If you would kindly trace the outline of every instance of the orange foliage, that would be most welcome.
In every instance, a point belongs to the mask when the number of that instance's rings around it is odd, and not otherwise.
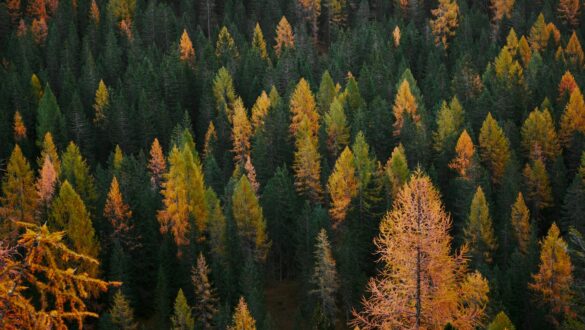
[[[157,138],[155,138],[151,146],[150,153],[150,158],[148,164],[148,168],[151,174],[151,183],[154,189],[160,188],[162,180],[163,175],[166,171],[166,163],[162,149]]]
[[[26,136],[27,130],[25,125],[24,124],[22,117],[18,111],[16,111],[14,115],[13,127],[14,139],[17,141],[19,141],[25,138],[26,138]]]
[[[399,136],[404,122],[404,116],[407,115],[411,116],[413,121],[417,124],[420,120],[420,117],[417,113],[417,105],[416,100],[414,96],[411,91],[409,82],[405,78],[402,82],[399,88],[394,102],[393,109],[393,113],[395,117],[394,130],[394,136]]]
[[[233,121],[232,135],[234,159],[238,165],[243,165],[250,153],[251,143],[250,145],[250,140],[252,133],[252,128],[242,101],[239,97],[233,105],[234,110]]]
[[[456,152],[456,157],[449,163],[449,167],[455,170],[462,177],[468,179],[470,178],[470,171],[474,164],[475,148],[471,139],[471,138],[465,129],[461,134],[457,142],[455,150]]]
[[[334,221],[334,227],[341,223],[345,218],[352,200],[358,193],[358,183],[356,175],[356,171],[353,152],[347,147],[345,148],[337,160],[333,172],[329,178],[327,186],[331,199],[331,207],[329,211],[331,217]]]
[[[180,49],[180,57],[181,61],[187,62],[193,64],[195,60],[195,51],[193,47],[193,45],[185,28],[184,30],[180,40],[179,51]]]
[[[48,34],[48,26],[47,26],[45,18],[42,18],[38,19],[34,19],[32,23],[31,29],[33,36],[34,39],[37,44],[43,44]]]
[[[279,57],[285,48],[294,49],[295,45],[295,40],[292,28],[286,18],[283,16],[277,26],[276,33],[275,42],[276,40],[276,45],[274,46],[277,57]]]
[[[308,121],[310,131],[313,136],[317,135],[319,128],[319,115],[317,111],[315,98],[307,81],[303,78],[301,78],[294,91],[290,99],[290,110],[292,114],[290,129],[291,134],[295,135],[301,122],[306,116]]]
[[[570,71],[567,70],[562,77],[560,82],[559,83],[558,88],[559,98],[558,96],[559,101],[565,98],[566,97],[570,96],[574,89],[578,87],[573,75],[572,75]]]

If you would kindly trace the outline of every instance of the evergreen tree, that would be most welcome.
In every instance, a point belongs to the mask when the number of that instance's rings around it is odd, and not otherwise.
[[[214,289],[211,285],[209,278],[210,271],[208,267],[204,256],[200,252],[196,266],[193,266],[191,279],[195,290],[195,305],[193,306],[194,318],[198,326],[204,329],[213,329],[214,319],[218,311],[218,300]]]
[[[110,312],[113,324],[117,330],[134,330],[138,328],[137,324],[134,321],[134,312],[129,302],[122,292],[119,289],[115,294],[113,304]]]
[[[37,114],[36,136],[38,137],[37,141],[37,145],[42,146],[42,139],[48,131],[50,132],[56,140],[57,144],[62,146],[65,142],[66,136],[65,120],[55,97],[49,85],[46,85],[43,95],[39,103]]]
[[[336,295],[339,285],[335,263],[326,231],[322,228],[317,237],[317,242],[315,248],[315,264],[311,281],[316,288],[310,292],[317,298],[318,304],[323,312],[329,324],[333,324],[337,314],[336,299]]]
[[[195,322],[191,314],[191,310],[183,293],[182,289],[179,289],[174,305],[174,312],[171,318],[172,328],[174,330],[195,330]]]
[[[479,139],[480,153],[482,160],[490,170],[492,175],[492,180],[495,184],[499,182],[503,175],[510,156],[510,149],[509,142],[503,131],[489,112],[481,128]]]

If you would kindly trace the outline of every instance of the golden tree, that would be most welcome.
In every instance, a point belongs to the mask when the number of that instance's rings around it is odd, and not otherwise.
[[[515,3],[515,0],[490,0],[491,8],[493,12],[493,19],[497,22],[501,21],[504,17],[510,19],[511,17],[512,10]]]
[[[502,177],[510,157],[510,149],[509,142],[503,131],[491,114],[489,112],[483,123],[480,131],[479,140],[480,153],[482,160],[490,170],[492,174],[492,180],[494,183],[498,183]]]
[[[525,203],[523,196],[520,191],[517,198],[515,202],[512,206],[511,213],[511,222],[518,245],[519,251],[524,254],[527,254],[528,250],[528,246],[530,238],[531,233],[530,222],[530,213]]]
[[[256,23],[253,35],[252,44],[252,48],[257,51],[261,58],[265,60],[268,59],[268,55],[265,41],[262,30],[261,29],[259,23]]]
[[[225,67],[221,67],[218,71],[214,79],[213,84],[213,93],[215,98],[216,104],[216,108],[218,112],[225,112],[228,120],[231,124],[233,114],[233,110],[231,106],[236,100],[236,95],[235,90],[233,84],[233,80],[230,73]]]
[[[532,203],[534,210],[541,210],[550,206],[552,206],[553,201],[552,190],[548,174],[545,166],[541,159],[536,159],[531,164],[527,163],[523,171],[524,180],[526,187],[526,193],[528,201]]]
[[[111,237],[113,240],[117,240],[125,247],[132,249],[137,246],[136,237],[133,237],[131,232],[134,226],[131,222],[132,212],[129,206],[124,202],[116,176],[114,176],[111,183],[104,208],[103,215],[109,221],[113,231],[112,232]]]
[[[250,155],[250,139],[252,135],[252,127],[248,118],[246,109],[244,107],[241,98],[238,98],[232,107],[234,108],[232,136],[234,159],[238,166],[243,166],[247,157]]]
[[[35,188],[34,175],[27,160],[22,153],[20,148],[17,144],[14,148],[7,165],[6,171],[2,180],[2,195],[0,198],[1,203],[0,214],[2,218],[1,231],[5,237],[17,228],[13,225],[15,221],[31,223],[35,223],[35,212],[37,204],[37,194]]]
[[[355,319],[350,323],[363,329],[430,328],[441,328],[448,322],[459,329],[473,329],[481,324],[487,303],[488,283],[478,272],[468,274],[465,248],[458,255],[451,255],[451,243],[452,239],[449,235],[451,220],[442,205],[439,194],[428,177],[418,170],[402,188],[393,204],[392,210],[385,216],[380,225],[380,233],[375,242],[381,260],[384,264],[378,276],[368,282],[368,298],[363,299],[363,311],[354,313]]]
[[[529,35],[529,39],[530,45],[532,49],[539,52],[547,46],[548,40],[550,36],[549,30],[547,29],[547,25],[544,18],[544,14],[540,13],[532,27],[531,27]]]
[[[119,283],[107,282],[78,271],[80,265],[91,265],[84,268],[97,268],[99,264],[97,260],[68,248],[63,241],[64,232],[50,232],[46,224],[41,227],[33,224],[19,222],[16,224],[26,230],[19,238],[17,244],[12,250],[6,250],[5,246],[0,246],[0,306],[0,328],[13,329],[67,329],[71,322],[75,322],[78,328],[82,330],[84,321],[88,317],[98,318],[98,314],[89,310],[86,304],[87,299],[95,297],[101,292],[105,292],[111,286],[119,285]],[[39,299],[39,304],[34,304],[30,297],[34,293]]]
[[[384,171],[386,176],[387,182],[389,186],[388,189],[393,200],[397,195],[401,188],[404,183],[406,183],[410,175],[410,171],[408,167],[408,164],[404,148],[401,143],[400,145],[394,148],[392,153],[390,157],[386,162]]]
[[[151,146],[150,153],[150,157],[147,165],[151,175],[151,183],[154,190],[160,188],[162,182],[163,176],[166,171],[166,161],[164,157],[163,151],[157,138],[155,138]]]
[[[566,24],[574,28],[578,26],[579,22],[580,8],[581,3],[580,0],[560,0],[557,6],[557,10],[559,18]]]
[[[330,12],[330,22],[340,27],[345,27],[347,23],[347,17],[348,15],[346,10],[347,4],[347,0],[329,0],[328,8]]]
[[[305,115],[303,121],[301,121],[296,134],[296,143],[295,141],[296,150],[294,156],[293,168],[295,172],[295,186],[297,191],[309,199],[313,202],[317,203],[321,201],[322,193],[322,189],[320,181],[321,170],[320,161],[321,157],[318,150],[318,142],[317,138],[312,132],[308,119]]]
[[[393,107],[393,113],[395,118],[394,129],[394,136],[399,136],[404,123],[404,116],[409,116],[412,118],[413,122],[417,123],[420,121],[420,117],[417,112],[417,103],[415,98],[411,91],[410,85],[407,79],[404,79],[401,83],[397,92]]]
[[[48,34],[48,26],[45,18],[40,18],[38,19],[34,18],[31,26],[31,30],[33,37],[34,41],[38,44],[43,44]]]
[[[319,116],[315,98],[311,90],[308,82],[302,77],[296,86],[290,99],[290,109],[292,116],[290,127],[291,134],[295,135],[299,125],[303,118],[307,117],[311,134],[316,137],[319,129]]]
[[[569,99],[569,101],[561,117],[560,128],[559,133],[561,142],[566,146],[567,146],[571,143],[573,136],[576,132],[585,133],[585,102],[579,87],[575,87]]]
[[[347,119],[342,103],[339,100],[337,96],[332,101],[329,111],[325,114],[324,119],[328,139],[327,142],[328,148],[332,156],[337,156],[344,146],[349,145],[350,135],[350,130],[348,126]]]
[[[543,156],[545,160],[554,161],[561,152],[560,145],[557,136],[552,117],[548,109],[541,111],[537,108],[531,112],[521,128],[522,142],[523,149],[530,155],[531,159],[535,158],[535,151]]]
[[[394,44],[395,49],[396,48],[400,46],[401,35],[401,31],[399,27],[400,26],[396,26],[394,30],[393,31],[392,35]]]
[[[460,131],[464,124],[464,112],[462,107],[457,98],[458,97],[454,97],[449,104],[447,102],[443,101],[442,105],[436,117],[437,127],[436,131],[433,133],[434,149],[439,152],[443,151],[446,146],[446,143],[455,138]]]
[[[216,45],[215,55],[218,57],[226,56],[227,58],[236,59],[239,57],[239,52],[235,44],[235,42],[229,31],[227,27],[223,26],[219,33]]]
[[[98,25],[100,21],[100,11],[98,6],[96,2],[96,0],[92,0],[91,2],[90,9],[90,18],[92,22],[96,25]]]
[[[345,218],[352,200],[358,194],[358,184],[355,165],[354,156],[351,150],[347,146],[345,148],[337,160],[333,171],[329,178],[327,186],[331,199],[331,207],[329,211],[331,217],[334,221],[334,227],[338,226]]]
[[[50,207],[50,204],[54,195],[58,179],[58,174],[55,169],[49,157],[46,157],[43,165],[40,170],[39,177],[36,182],[35,187],[37,192],[38,202],[39,209],[38,207],[37,213],[40,219],[44,219],[46,216]]]
[[[218,138],[215,126],[211,120],[205,135],[204,146],[204,148],[203,152],[204,158],[206,158],[211,155],[213,155]]]
[[[93,107],[95,111],[94,119],[94,123],[100,125],[103,123],[106,118],[106,112],[109,106],[109,93],[107,88],[103,80],[100,80],[98,87],[96,91],[94,104]]]
[[[270,244],[267,237],[266,230],[266,222],[264,218],[262,209],[249,181],[246,176],[241,176],[234,189],[232,197],[232,209],[233,215],[243,252],[250,256],[262,261],[266,258]]]
[[[563,75],[559,83],[558,88],[558,95],[559,93],[558,99],[559,103],[565,104],[568,99],[572,93],[578,86],[576,82],[574,77],[568,69]]]
[[[438,8],[434,9],[431,11],[434,18],[430,23],[433,35],[435,36],[435,43],[437,46],[442,44],[446,50],[448,46],[447,40],[454,36],[459,23],[458,21],[459,7],[456,0],[439,0]]]
[[[582,68],[585,60],[585,55],[582,48],[579,40],[574,30],[564,51],[564,53],[566,58],[570,63],[578,68]]]
[[[277,57],[279,57],[285,49],[295,49],[295,40],[292,28],[284,15],[279,22],[276,29],[276,35],[275,39],[276,43],[274,47]]]
[[[193,45],[189,36],[186,30],[187,29],[184,29],[179,43],[180,59],[181,61],[189,63],[193,66],[195,59],[195,51],[193,47]]]
[[[540,264],[538,273],[533,275],[533,282],[529,284],[529,288],[535,292],[538,296],[538,301],[543,304],[547,305],[550,309],[553,315],[566,314],[571,314],[571,302],[573,295],[572,288],[571,288],[573,281],[571,260],[568,251],[567,243],[560,237],[560,232],[557,226],[553,223],[546,236],[541,242]]]
[[[466,242],[470,248],[470,253],[476,264],[485,263],[491,264],[493,260],[492,258],[493,254],[497,248],[497,244],[493,227],[493,223],[489,211],[489,207],[482,188],[479,185],[472,200],[469,213],[467,225],[464,231]]]
[[[271,107],[270,99],[265,91],[262,91],[261,95],[257,98],[255,103],[252,108],[251,113],[251,121],[253,128],[255,134],[264,127],[264,121]]]
[[[138,326],[134,320],[134,312],[128,300],[121,291],[118,289],[114,295],[113,305],[109,312],[111,316],[112,322],[118,329],[123,330],[137,330]]]
[[[15,141],[19,141],[26,138],[27,130],[19,111],[16,111],[14,115],[13,124],[13,134]]]
[[[232,320],[232,324],[227,328],[230,330],[256,330],[256,322],[250,313],[246,302],[244,298],[240,297],[238,304],[234,312]]]
[[[476,165],[475,162],[475,148],[471,139],[471,138],[467,132],[467,130],[463,130],[463,131],[458,139],[455,149],[456,157],[449,163],[449,167],[454,170],[462,177],[466,179],[470,179],[472,171]]]
[[[47,132],[42,140],[41,151],[40,157],[37,160],[37,166],[42,167],[45,162],[45,158],[49,158],[53,165],[57,174],[60,174],[61,163],[59,158],[57,149],[54,143],[52,135],[50,132]]]
[[[528,67],[528,65],[532,56],[532,51],[528,42],[528,41],[524,35],[520,39],[518,48],[518,52],[524,66],[524,67]]]

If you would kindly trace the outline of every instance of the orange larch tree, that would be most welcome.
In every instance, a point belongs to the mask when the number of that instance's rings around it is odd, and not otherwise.
[[[151,183],[153,188],[156,189],[160,188],[162,181],[163,176],[166,171],[166,161],[164,157],[163,151],[157,138],[155,138],[151,146],[150,153],[150,157],[148,163],[148,168],[150,172],[151,176]]]
[[[413,122],[417,123],[420,121],[420,117],[417,112],[417,103],[415,97],[411,91],[410,85],[407,79],[404,79],[400,85],[394,102],[393,109],[393,113],[395,118],[394,129],[394,136],[399,136],[403,125],[404,120],[404,116],[411,116]]]
[[[250,139],[252,135],[252,127],[248,118],[247,112],[240,97],[239,97],[233,105],[234,113],[232,121],[233,122],[232,133],[231,138],[232,136],[234,159],[237,166],[243,166],[250,153],[251,144],[250,143]]]
[[[517,198],[515,202],[512,206],[511,213],[511,222],[517,242],[519,251],[524,254],[527,254],[528,250],[528,246],[530,238],[531,233],[530,222],[530,213],[525,203],[523,196],[520,191]]]
[[[574,30],[564,51],[565,58],[570,64],[579,69],[583,67],[585,60],[585,55],[579,40]]]
[[[571,142],[575,132],[585,133],[585,102],[582,94],[579,88],[577,86],[571,94],[569,101],[561,117],[559,134],[560,132],[560,139],[564,146],[568,146]]]
[[[112,228],[112,232],[111,236],[112,240],[116,240],[126,248],[132,249],[137,246],[136,237],[134,237],[132,232],[134,225],[131,223],[132,213],[129,206],[124,202],[116,176],[114,176],[111,183],[104,208],[103,215],[109,222]]]
[[[350,323],[363,329],[424,328],[443,328],[447,322],[459,329],[473,329],[482,323],[488,299],[488,282],[478,272],[472,273],[467,272],[467,259],[464,248],[458,255],[451,255],[451,238],[449,234],[451,219],[442,206],[439,194],[430,179],[418,170],[402,188],[393,204],[392,210],[385,216],[380,225],[380,233],[375,242],[380,259],[384,264],[378,276],[370,280],[367,287],[368,297],[363,299],[363,308],[361,312],[354,312],[355,319]]]
[[[579,21],[580,10],[581,0],[560,0],[557,6],[557,10],[559,18],[566,24],[574,28],[578,27]]]
[[[182,34],[179,45],[180,59],[181,61],[189,63],[191,65],[193,65],[195,60],[195,51],[193,47],[193,45],[189,36],[185,28]]]
[[[531,112],[521,128],[522,142],[522,146],[525,152],[529,155],[531,159],[535,159],[536,155],[535,152],[542,156],[547,161],[552,161],[556,160],[557,156],[561,154],[561,150],[554,124],[552,117],[548,109],[540,110],[538,108]]]
[[[433,34],[435,37],[435,45],[442,45],[446,50],[448,46],[448,39],[455,35],[455,31],[458,25],[459,6],[455,0],[439,0],[438,8],[432,10],[432,14],[434,18],[430,23]]]
[[[56,186],[58,181],[58,174],[55,169],[49,157],[46,157],[42,167],[41,167],[39,175],[35,185],[37,193],[38,199],[38,204],[39,208],[37,212],[40,219],[45,219],[48,213],[52,199],[54,195]]]
[[[308,119],[305,115],[304,118],[300,123],[296,135],[296,143],[295,141],[296,150],[294,156],[293,168],[295,172],[295,186],[297,191],[315,203],[320,202],[322,197],[322,189],[320,180],[321,170],[320,161],[321,157],[318,150],[318,142],[317,138],[313,133]]]
[[[13,124],[13,134],[15,141],[20,141],[26,138],[27,130],[27,129],[23,121],[23,119],[19,111],[16,111],[14,115]]]
[[[572,75],[570,71],[567,70],[563,75],[560,82],[559,81],[558,90],[558,95],[559,93],[558,99],[560,104],[563,101],[568,101],[568,99],[576,87],[577,88],[579,87],[578,86],[573,75]]]
[[[346,216],[353,198],[358,194],[358,181],[356,175],[354,156],[349,147],[345,147],[345,148],[337,160],[333,171],[329,178],[327,186],[331,199],[331,206],[329,212],[333,222],[334,227],[336,227],[344,220]]]
[[[449,164],[449,167],[454,170],[462,177],[468,179],[470,178],[470,175],[474,167],[476,166],[475,161],[475,148],[471,139],[471,138],[467,132],[467,130],[463,130],[458,140],[455,148],[456,156]]]
[[[276,43],[274,47],[277,57],[279,57],[285,49],[295,49],[295,40],[292,28],[289,23],[287,19],[283,16],[279,22],[276,29],[276,35],[275,39]]]
[[[306,115],[309,125],[310,131],[313,136],[316,136],[319,130],[319,116],[315,98],[311,90],[308,82],[303,78],[301,78],[290,98],[290,110],[292,114],[290,129],[291,133],[295,135],[299,125]]]

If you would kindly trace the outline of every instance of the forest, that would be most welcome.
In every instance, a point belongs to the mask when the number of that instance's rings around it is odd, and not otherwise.
[[[585,101],[581,87],[585,87],[585,10],[579,0],[0,0],[0,329],[192,330],[387,329],[546,329],[585,330]]]

